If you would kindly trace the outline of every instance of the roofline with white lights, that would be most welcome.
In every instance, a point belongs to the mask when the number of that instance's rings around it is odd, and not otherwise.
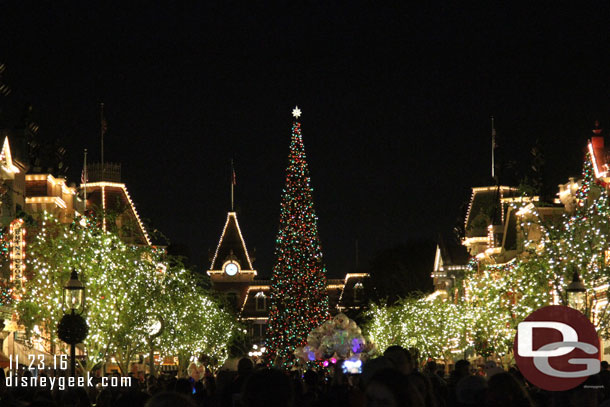
[[[80,188],[92,188],[97,187],[101,188],[102,196],[102,206],[104,210],[106,206],[105,199],[105,187],[115,188],[119,188],[123,190],[126,196],[132,210],[135,216],[139,226],[143,234],[148,245],[152,244],[150,240],[147,232],[141,220],[127,189],[125,184],[121,183],[101,181],[101,182],[84,183],[80,185]],[[105,223],[105,217],[104,220]]]
[[[230,211],[228,213],[226,221],[213,258],[211,265],[212,268],[217,260],[218,252],[224,238],[226,231],[228,225],[231,217],[235,218],[235,224],[236,224],[241,243],[244,249],[249,268],[241,268],[241,272],[247,271],[254,272],[255,276],[258,273],[253,269],[252,264],[239,224],[237,219],[236,212]],[[207,274],[215,274],[215,270],[209,270]]]

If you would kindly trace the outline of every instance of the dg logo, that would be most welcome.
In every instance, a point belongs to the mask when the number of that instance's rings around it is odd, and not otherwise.
[[[600,371],[600,342],[594,326],[585,315],[574,309],[564,306],[547,306],[534,312],[518,325],[517,333],[514,344],[514,353],[517,364],[521,372],[528,381],[540,388],[551,391],[562,391],[571,389],[582,383],[590,376],[596,374]]]

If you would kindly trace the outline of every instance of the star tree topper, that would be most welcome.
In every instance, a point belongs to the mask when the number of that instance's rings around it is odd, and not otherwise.
[[[297,119],[299,118],[301,114],[301,110],[297,107],[299,106],[295,106],[295,107],[292,112],[292,115]]]

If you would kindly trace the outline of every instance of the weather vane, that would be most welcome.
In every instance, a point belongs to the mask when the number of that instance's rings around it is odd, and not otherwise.
[[[299,118],[301,114],[301,110],[297,107],[299,106],[295,106],[295,107],[292,112],[292,115],[297,119]]]

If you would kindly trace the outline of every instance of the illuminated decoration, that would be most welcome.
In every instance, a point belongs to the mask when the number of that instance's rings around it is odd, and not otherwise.
[[[65,202],[62,198],[58,197],[44,196],[46,197],[26,197],[26,204],[53,204],[58,207],[64,209],[68,208]]]
[[[594,171],[596,179],[597,178],[601,178],[606,176],[607,175],[607,171],[600,172],[598,168],[598,164],[596,159],[592,142],[588,142],[588,155],[590,158],[592,162],[592,168]]]
[[[14,302],[13,289],[13,285],[9,278],[8,280],[4,279],[0,279],[0,306],[5,306],[10,304]],[[0,229],[0,257],[7,260],[10,256],[11,233],[6,233],[6,229],[2,228],[4,229]]]
[[[268,285],[252,285],[247,288],[247,291],[242,304],[240,308],[240,314],[244,313],[245,306],[248,300],[251,291],[258,291],[258,293],[260,293],[264,291],[268,291],[271,287]],[[259,317],[253,318],[251,317],[246,317],[243,319],[247,320],[262,319]],[[267,320],[266,316],[265,318],[264,316],[263,320]]]
[[[101,189],[101,199],[102,209],[105,213],[106,209],[106,188],[117,188],[121,190],[125,195],[129,204],[130,208],[136,219],[140,230],[147,244],[151,245],[150,239],[130,196],[125,184],[121,183],[101,181],[99,182],[84,183],[80,185],[80,188],[87,188],[87,190],[91,192],[95,188],[97,187]],[[104,215],[103,220],[103,229],[106,230],[106,218]]]
[[[11,239],[10,244],[10,278],[13,285],[15,298],[20,298],[23,291],[26,279],[25,274],[26,265],[25,260],[25,237],[26,231],[23,219],[15,219],[10,224],[10,235]]]
[[[252,274],[256,276],[256,272],[253,268],[252,264],[237,218],[236,212],[228,212],[226,221],[217,246],[211,265],[211,270],[208,270],[208,275],[219,274],[225,273],[224,267],[228,262],[224,262],[222,267],[215,267],[217,260],[225,261],[222,259],[218,259],[219,253],[227,234],[229,227],[233,227],[236,229],[240,244],[240,248],[243,249],[244,254],[247,264],[240,266],[238,270],[240,274]]]
[[[469,307],[470,317],[469,324],[476,352],[484,356],[493,353],[500,354],[510,352],[517,324],[535,310],[544,306],[559,303],[568,305],[569,283],[574,277],[574,270],[579,270],[581,279],[580,286],[597,292],[581,304],[583,312],[591,318],[601,336],[605,338],[610,336],[608,301],[608,291],[596,291],[600,287],[607,287],[610,280],[610,267],[606,261],[606,253],[610,246],[610,206],[607,189],[596,179],[595,164],[592,154],[588,153],[583,168],[582,179],[579,184],[571,181],[569,188],[574,197],[573,211],[567,208],[560,220],[546,219],[541,215],[542,210],[531,202],[523,201],[516,206],[519,225],[522,235],[524,252],[512,261],[504,264],[485,264],[471,263],[471,268],[464,281],[464,299]]]
[[[350,319],[343,313],[339,313],[331,319],[326,321],[320,326],[315,328],[308,334],[306,346],[295,348],[295,355],[305,361],[321,361],[325,359],[329,360],[334,364],[337,358],[345,359],[358,360],[366,352],[371,350],[361,332],[361,330],[354,321]]]
[[[272,272],[271,283],[269,324],[267,330],[267,360],[276,367],[291,367],[295,359],[294,349],[305,344],[310,331],[320,325],[330,317],[326,284],[326,274],[317,226],[317,219],[313,205],[312,189],[301,132],[301,125],[296,119],[293,123],[288,165],[286,173],[286,181],[282,196],[279,231],[276,240],[276,263]],[[300,110],[295,107],[294,116],[300,116]]]
[[[472,208],[475,198],[476,194],[482,192],[492,192],[499,191],[499,198],[500,202],[507,199],[504,195],[505,193],[512,194],[518,191],[518,189],[513,187],[503,186],[488,186],[486,187],[472,187],[472,193],[471,198],[465,219],[465,228],[467,228],[470,219]]]
[[[182,360],[205,353],[217,363],[223,363],[228,356],[228,344],[237,333],[236,319],[198,285],[193,276],[178,263],[168,260],[165,252],[152,246],[127,244],[121,240],[117,233],[102,230],[95,222],[86,222],[83,227],[78,219],[70,224],[64,224],[51,214],[44,211],[37,220],[40,230],[28,244],[28,265],[32,278],[27,282],[23,298],[16,306],[19,322],[29,330],[37,324],[43,333],[50,331],[45,327],[56,327],[62,315],[63,284],[68,280],[71,269],[78,268],[80,277],[87,286],[87,306],[84,314],[90,329],[83,345],[88,369],[114,356],[125,375],[129,361],[137,352],[149,352],[147,341],[150,336],[150,315],[161,315],[165,326],[157,341],[159,351],[168,356],[177,356]],[[50,338],[42,336],[48,342]]]
[[[76,191],[75,188],[70,187],[66,185],[66,180],[62,178],[57,178],[50,174],[26,174],[26,181],[45,181],[54,186],[59,185],[63,194],[76,195]]]
[[[10,149],[8,137],[5,137],[2,149],[0,153],[0,165],[4,171],[14,174],[20,172],[18,168],[14,165],[12,159],[12,155]]]
[[[383,305],[373,304],[367,312],[369,322],[364,328],[367,335],[381,353],[391,345],[398,345],[408,348],[414,347],[418,349],[423,360],[430,358],[437,359],[451,360],[453,355],[462,352],[474,344],[468,333],[468,327],[471,316],[470,310],[464,304],[455,304],[437,299],[430,302],[423,298],[407,298],[390,307]]]
[[[377,305],[371,307],[366,331],[381,351],[393,344],[418,348],[424,357],[445,359],[469,350],[484,357],[494,355],[505,356],[511,353],[518,323],[535,310],[550,304],[568,304],[568,288],[574,289],[574,269],[579,270],[579,294],[585,289],[590,294],[579,301],[583,311],[590,318],[602,338],[610,338],[610,313],[609,307],[610,265],[608,255],[610,248],[610,201],[607,188],[596,176],[592,154],[588,152],[583,168],[582,180],[569,185],[570,193],[574,195],[574,210],[564,212],[560,219],[542,216],[546,207],[537,207],[533,198],[510,201],[518,215],[517,219],[523,253],[508,262],[499,264],[482,263],[485,257],[483,253],[470,261],[463,278],[456,282],[455,302],[443,301],[442,295],[432,295],[425,298],[409,298],[392,307]]]
[[[297,119],[299,118],[302,112],[301,111],[298,107],[299,106],[295,106],[295,107],[292,112],[293,117]]]

